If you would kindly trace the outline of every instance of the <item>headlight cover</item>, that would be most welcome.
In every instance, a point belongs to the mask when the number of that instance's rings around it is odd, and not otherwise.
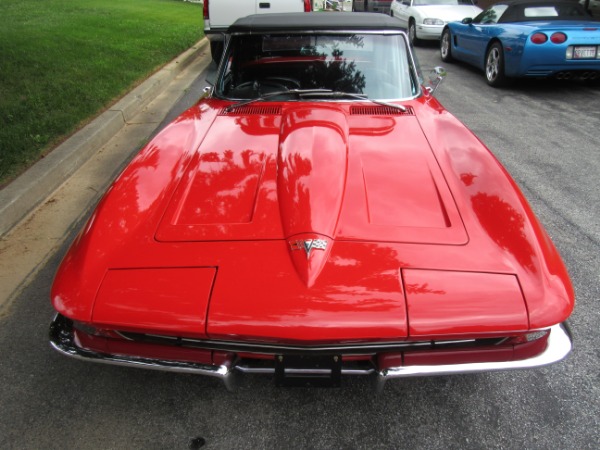
[[[444,21],[440,19],[434,18],[425,18],[423,22],[424,25],[444,25]]]

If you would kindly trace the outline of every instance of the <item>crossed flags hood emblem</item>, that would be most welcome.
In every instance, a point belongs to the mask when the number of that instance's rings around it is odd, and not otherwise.
[[[298,239],[289,241],[290,246],[292,250],[305,250],[307,257],[308,257],[313,249],[318,250],[326,250],[327,246],[327,241],[324,239]]]
[[[297,272],[300,277],[309,288],[313,285],[328,260],[328,253],[331,248],[328,237],[307,233],[303,235],[297,235],[288,240],[290,247],[290,255]]]

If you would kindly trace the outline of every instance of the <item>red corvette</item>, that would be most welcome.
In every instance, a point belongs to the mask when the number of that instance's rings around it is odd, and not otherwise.
[[[484,145],[434,99],[431,87],[425,88],[406,36],[396,21],[381,14],[302,14],[249,16],[233,25],[213,89],[144,148],[112,185],[65,257],[52,288],[52,302],[58,313],[51,326],[51,345],[72,357],[106,363],[201,374],[220,378],[232,389],[236,373],[272,374],[277,385],[339,385],[342,375],[370,375],[381,389],[390,378],[536,367],[561,360],[571,350],[571,337],[565,322],[574,307],[574,292],[560,256],[511,177]]]

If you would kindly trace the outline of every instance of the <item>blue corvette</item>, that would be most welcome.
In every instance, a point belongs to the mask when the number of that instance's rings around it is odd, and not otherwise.
[[[511,77],[543,77],[600,79],[600,21],[593,19],[577,2],[566,0],[510,0],[499,2],[472,19],[468,17],[461,22],[449,22],[442,31],[440,51],[442,60],[446,62],[458,60],[466,62],[484,70],[487,82],[491,86],[501,86]]]

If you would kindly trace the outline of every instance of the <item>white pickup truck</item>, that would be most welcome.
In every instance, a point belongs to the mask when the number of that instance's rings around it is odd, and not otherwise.
[[[313,10],[312,4],[312,0],[204,0],[203,8],[204,22],[204,32],[210,42],[212,59],[218,64],[223,51],[224,35],[227,31],[230,25],[234,23],[239,18],[254,14],[276,13],[299,12],[308,12]]]

